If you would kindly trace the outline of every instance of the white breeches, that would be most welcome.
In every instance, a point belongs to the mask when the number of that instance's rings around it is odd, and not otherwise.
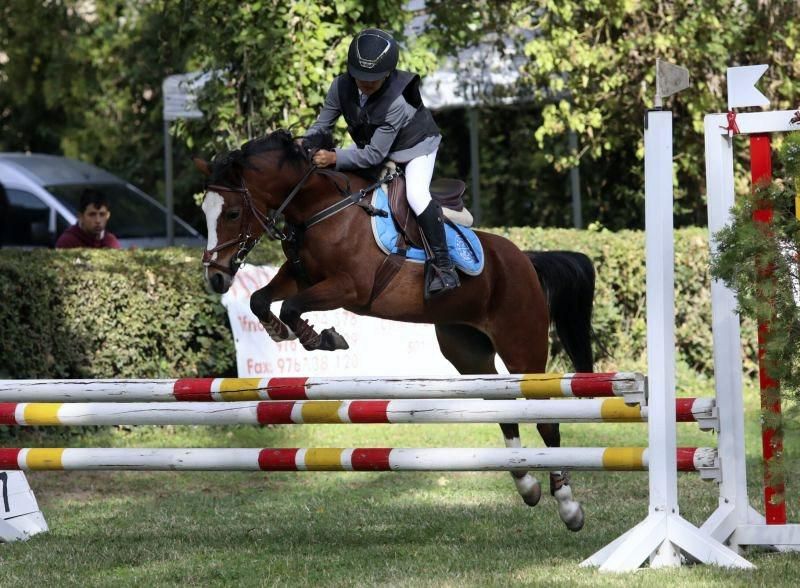
[[[405,169],[407,198],[411,208],[417,216],[421,214],[431,201],[430,187],[437,151],[435,151],[427,155],[418,157],[411,160],[407,163]]]

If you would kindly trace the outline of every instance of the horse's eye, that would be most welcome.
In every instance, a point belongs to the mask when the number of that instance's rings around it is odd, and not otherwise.
[[[226,212],[225,217],[228,220],[235,220],[239,218],[240,216],[240,211],[238,210],[229,210],[231,211]]]

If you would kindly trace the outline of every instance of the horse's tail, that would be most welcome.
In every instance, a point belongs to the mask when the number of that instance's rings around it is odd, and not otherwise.
[[[567,251],[549,251],[547,252],[526,252],[537,272],[548,302],[551,322],[554,326],[560,342],[573,364],[576,372],[593,372],[592,340],[593,336],[591,322],[595,285],[595,271],[591,259],[582,253]]]

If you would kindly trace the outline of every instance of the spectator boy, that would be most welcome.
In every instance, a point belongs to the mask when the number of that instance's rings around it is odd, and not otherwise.
[[[103,193],[87,187],[81,194],[78,217],[78,222],[64,231],[55,244],[55,248],[108,248],[121,249],[121,245],[113,234],[107,231],[106,227],[111,214],[109,208],[107,199]]]

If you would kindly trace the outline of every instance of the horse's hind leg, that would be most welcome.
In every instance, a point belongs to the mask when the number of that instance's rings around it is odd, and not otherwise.
[[[497,373],[495,367],[495,350],[490,340],[486,335],[474,328],[464,325],[436,325],[436,332],[440,348],[443,354],[461,374],[486,374]],[[527,472],[514,471],[510,472],[519,493],[525,503],[530,506],[534,506],[539,502],[541,495],[541,486],[537,479]],[[500,424],[506,447],[521,447],[519,428],[518,424]]]
[[[498,341],[498,352],[511,373],[541,373],[545,371],[547,351],[547,330],[542,330],[535,336],[538,323],[546,325],[546,321],[531,321],[527,323],[520,316],[514,321],[508,321],[504,332],[505,336]],[[584,526],[584,513],[580,504],[573,499],[572,490],[566,470],[550,471],[550,491],[558,503],[559,515],[569,530],[578,531]],[[560,433],[558,424],[540,424],[536,427],[547,447],[560,447]],[[525,332],[529,335],[528,341],[534,342],[541,341],[540,345],[520,345],[515,342],[525,340]]]
[[[560,517],[571,531],[578,531],[584,526],[584,513],[580,503],[574,500],[568,471],[564,470],[550,471],[550,494],[557,500]],[[547,447],[560,447],[560,432],[558,423],[552,424],[538,423],[537,429]]]

